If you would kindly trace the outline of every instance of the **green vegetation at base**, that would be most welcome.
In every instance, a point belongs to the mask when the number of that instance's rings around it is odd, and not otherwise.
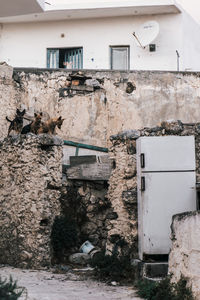
[[[131,265],[130,260],[128,257],[117,257],[117,255],[107,255],[106,256],[104,252],[102,252],[92,259],[91,265],[96,268],[95,269],[96,277],[104,281],[116,281],[120,282],[124,281],[129,282],[134,280],[135,276],[135,271]]]
[[[138,296],[139,296],[147,300],[194,300],[191,289],[187,285],[187,279],[182,276],[181,276],[180,280],[176,283],[172,283],[171,281],[171,277],[169,276],[164,279],[158,282],[154,281],[144,280],[139,280],[136,284],[137,292]]]
[[[25,290],[25,288],[17,286],[17,281],[14,281],[10,275],[9,281],[8,279],[4,279],[4,280],[0,278],[0,299],[3,300],[17,300],[22,295]]]

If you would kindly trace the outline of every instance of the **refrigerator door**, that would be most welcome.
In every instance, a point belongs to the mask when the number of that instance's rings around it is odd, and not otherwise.
[[[150,172],[154,171],[158,172],[167,171],[186,171],[184,170],[192,171],[196,169],[195,162],[195,145],[194,136],[163,136],[161,137],[142,137],[137,140],[137,151],[139,166],[138,164],[139,171],[144,172]]]
[[[195,172],[165,172],[161,173],[144,173],[142,177],[138,176],[138,186],[139,190],[138,197],[138,214],[139,248],[139,253],[140,259],[143,259],[143,254],[153,255],[154,254],[168,254],[171,246],[170,235],[170,228],[173,215],[187,211],[193,211],[196,209]]]

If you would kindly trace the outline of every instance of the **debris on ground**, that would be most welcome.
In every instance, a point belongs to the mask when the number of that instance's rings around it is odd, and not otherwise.
[[[73,269],[67,268],[65,273],[59,274],[54,273],[55,269],[45,270],[26,270],[5,266],[0,267],[0,276],[5,279],[11,275],[13,279],[17,281],[18,286],[25,287],[27,291],[28,296],[25,295],[19,299],[22,300],[80,300],[127,300],[140,300],[141,298],[137,297],[135,291],[132,287],[128,286],[109,286],[104,283],[96,281],[90,278],[82,280],[82,275],[73,273]],[[62,266],[62,271],[64,271]]]

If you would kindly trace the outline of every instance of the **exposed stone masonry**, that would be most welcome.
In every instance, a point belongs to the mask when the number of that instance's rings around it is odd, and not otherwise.
[[[60,214],[60,205],[59,201],[60,193],[62,170],[62,141],[58,138],[46,135],[36,136],[32,134],[25,135],[20,135],[7,138],[0,142],[0,175],[1,179],[0,188],[0,259],[0,263],[26,268],[38,268],[50,265],[51,261],[51,253],[50,236],[52,224],[55,216]]]
[[[111,222],[108,233],[107,245],[106,246],[108,253],[112,253],[115,248],[117,243],[118,247],[117,251],[122,255],[129,255],[131,251],[133,256],[137,254],[137,189],[136,166],[136,144],[135,140],[131,141],[124,141],[126,142],[115,141],[110,149],[111,157],[114,161],[114,167],[109,183],[108,198],[111,202],[112,206],[118,217],[114,220],[111,220]]]
[[[113,209],[110,202],[107,198],[107,183],[102,181],[88,181],[72,180],[68,180],[62,185],[61,196],[61,206],[63,214],[68,217],[74,219],[78,227],[79,246],[88,239],[94,246],[97,246],[102,249],[105,249],[105,246],[107,238],[107,232],[110,224],[110,220],[117,218],[116,213],[113,213]]]
[[[110,144],[110,156],[113,160],[113,171],[109,181],[108,195],[103,182],[68,181],[62,188],[61,204],[65,212],[75,209],[80,227],[80,242],[87,238],[96,245],[107,248],[108,253],[116,251],[122,254],[129,254],[133,257],[137,257],[138,253],[137,244],[137,194],[136,161],[136,139],[140,136],[185,135],[195,135],[196,149],[200,149],[200,123],[190,124],[184,124],[180,121],[166,122],[152,128],[145,128],[141,130],[127,130],[129,128],[140,128],[144,126],[153,126],[160,120],[165,120],[169,118],[180,118],[185,122],[198,121],[200,105],[199,98],[200,77],[198,73],[154,72],[83,71],[78,77],[75,73],[67,70],[13,70],[10,66],[0,65],[0,134],[2,138],[6,136],[9,124],[4,117],[14,118],[16,108],[26,109],[26,114],[30,116],[39,111],[46,112],[46,118],[62,115],[65,119],[59,135],[65,139],[106,147]],[[7,262],[13,265],[20,263],[21,266],[32,267],[50,263],[49,234],[53,218],[60,211],[58,199],[60,194],[59,189],[61,185],[61,163],[62,149],[61,144],[57,145],[54,140],[49,146],[49,137],[44,143],[44,139],[30,135],[26,137],[16,137],[5,139],[0,146],[1,201],[0,224],[2,235],[0,243],[0,262]],[[200,181],[200,152],[196,150],[197,182]],[[116,135],[112,135],[109,142],[109,135],[126,130]]]
[[[0,192],[0,226],[1,230],[0,241],[0,263],[6,263],[16,266],[36,268],[50,264],[52,255],[51,251],[50,238],[51,229],[54,218],[61,213],[74,219],[79,227],[78,237],[79,241],[79,246],[88,239],[96,246],[106,250],[110,254],[116,252],[121,255],[128,255],[134,258],[138,256],[137,235],[137,181],[136,158],[136,139],[140,136],[185,135],[195,135],[197,174],[197,182],[200,177],[200,135],[200,124],[184,124],[179,121],[163,122],[161,126],[139,130],[127,131],[111,137],[112,145],[110,149],[110,156],[113,162],[113,170],[108,184],[103,181],[95,181],[65,180],[61,183],[62,161],[62,142],[59,138],[46,135],[36,136],[32,134],[9,137],[0,142],[0,173],[1,177]]]
[[[194,212],[187,212],[182,214],[174,215],[172,223],[172,247],[169,258],[169,273],[172,274],[172,281],[178,282],[182,276],[188,279],[188,285],[191,286],[193,293],[197,300],[200,299],[200,288],[199,290],[200,282],[200,238],[199,240],[200,232],[200,211]]]

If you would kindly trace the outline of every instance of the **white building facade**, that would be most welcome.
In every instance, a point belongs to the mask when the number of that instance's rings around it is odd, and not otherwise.
[[[0,18],[0,61],[4,61],[15,67],[86,69],[110,69],[133,70],[152,70],[195,71],[200,70],[200,45],[199,41],[200,29],[198,24],[171,0],[131,1],[119,1],[102,2],[95,5],[90,2],[81,4],[76,1],[67,7],[58,7],[55,11],[54,7],[40,13]],[[159,33],[153,41],[143,49],[136,42],[133,33],[138,31],[142,24],[152,20],[156,21],[159,25]]]

